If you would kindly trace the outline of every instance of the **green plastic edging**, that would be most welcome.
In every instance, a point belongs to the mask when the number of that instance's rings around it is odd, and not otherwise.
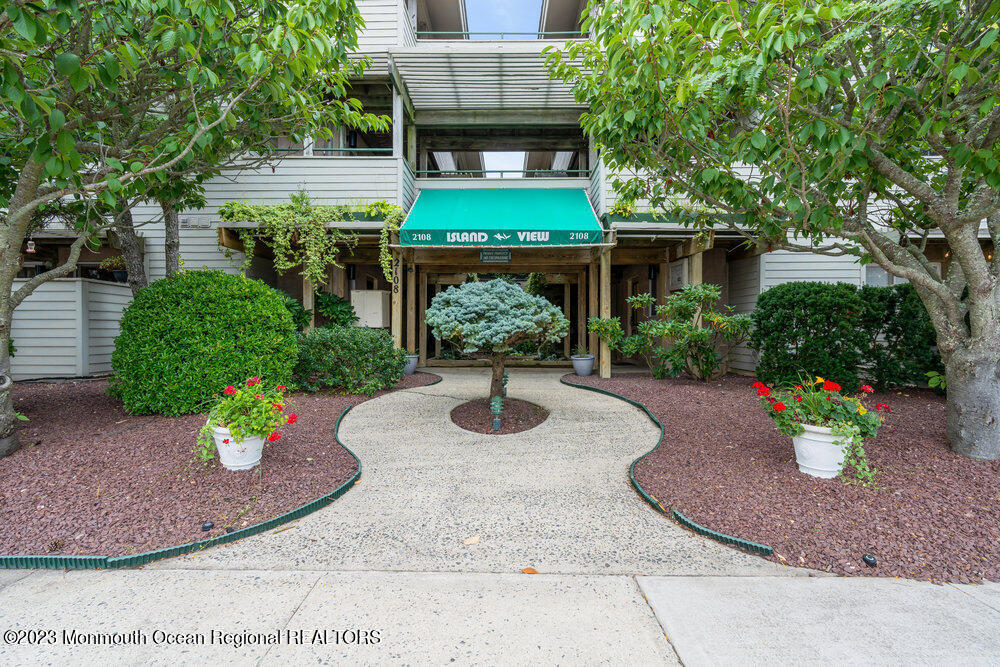
[[[660,435],[655,445],[649,450],[638,457],[630,464],[628,474],[631,485],[644,500],[655,509],[664,514],[672,515],[679,523],[697,533],[726,544],[735,546],[764,555],[770,555],[774,552],[770,546],[718,532],[704,527],[690,520],[675,509],[668,510],[654,497],[649,494],[636,479],[634,471],[638,463],[658,449],[662,444],[665,434],[663,425],[649,409],[642,403],[613,392],[594,386],[567,382],[564,375],[559,381],[565,385],[607,395],[628,403],[642,410],[647,416],[659,429]]]
[[[342,420],[355,405],[343,409],[335,424],[334,439],[357,462],[357,470],[349,479],[332,491],[285,513],[251,526],[210,538],[193,542],[125,556],[116,557],[80,555],[12,555],[0,556],[0,569],[74,569],[79,570],[112,569],[141,566],[162,559],[190,553],[256,535],[302,517],[324,507],[340,497],[357,482],[361,475],[362,465],[357,455],[339,440],[339,431]],[[430,386],[443,381],[438,375],[436,380],[420,386]]]

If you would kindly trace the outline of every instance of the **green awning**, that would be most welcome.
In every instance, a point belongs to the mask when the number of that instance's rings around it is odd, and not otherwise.
[[[421,190],[400,230],[400,243],[406,246],[480,247],[571,246],[601,244],[603,232],[584,189],[532,188],[425,189]]]

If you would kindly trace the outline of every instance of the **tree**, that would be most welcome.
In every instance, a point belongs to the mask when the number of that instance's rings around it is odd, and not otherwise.
[[[727,226],[766,248],[858,256],[913,284],[933,322],[948,382],[947,437],[954,450],[976,458],[1000,458],[1000,256],[992,250],[1000,236],[1000,47],[997,20],[1000,4],[994,0],[787,1],[622,3],[591,0],[585,25],[593,37],[548,54],[552,74],[572,83],[577,99],[591,106],[581,125],[595,139],[623,197],[679,215],[695,227]],[[942,271],[933,252],[938,242],[950,260]]]
[[[14,0],[0,17],[0,140],[13,187],[0,187],[0,370],[0,375],[9,371],[7,344],[14,309],[41,284],[74,271],[81,249],[120,216],[85,215],[75,218],[77,236],[64,263],[13,288],[24,240],[54,211],[70,204],[121,213],[190,162],[202,159],[241,127],[269,128],[274,117],[299,119],[307,129],[318,117],[316,109],[336,107],[335,117],[350,118],[358,114],[356,99],[332,105],[354,68],[347,55],[357,47],[356,34],[362,20],[353,0],[309,0],[295,3],[248,0],[237,4],[229,0],[35,0]],[[11,435],[14,419],[9,390],[0,390],[0,439]],[[320,72],[324,87],[314,86]]]
[[[491,361],[492,371],[489,398],[501,395],[505,360],[514,354],[515,346],[523,342],[532,342],[540,345],[559,341],[569,333],[569,322],[558,308],[543,297],[527,294],[519,285],[500,279],[485,282],[468,282],[448,289],[436,295],[426,313],[426,320],[436,338],[452,342],[467,354],[478,352],[485,354]]]

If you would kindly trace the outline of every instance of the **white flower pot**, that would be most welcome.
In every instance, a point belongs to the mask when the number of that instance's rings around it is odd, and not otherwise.
[[[411,375],[415,373],[418,363],[419,355],[412,355],[406,354],[405,359],[404,374]]]
[[[803,424],[803,434],[792,437],[799,470],[804,473],[821,478],[835,478],[840,472],[845,459],[848,439],[844,436],[833,435],[831,428]],[[839,440],[842,444],[834,444],[834,440]]]
[[[264,442],[264,437],[250,437],[243,441],[237,441],[233,439],[229,430],[221,427],[213,427],[214,438],[220,461],[225,468],[232,471],[250,470],[260,463]]]
[[[595,361],[595,356],[591,354],[586,355],[572,355],[571,359],[574,369],[575,374],[579,376],[588,376],[592,374]]]

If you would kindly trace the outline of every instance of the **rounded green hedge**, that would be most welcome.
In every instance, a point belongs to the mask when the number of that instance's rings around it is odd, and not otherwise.
[[[269,385],[290,383],[297,356],[295,325],[279,294],[262,282],[245,277],[205,270],[180,272],[171,277],[153,283],[140,291],[124,313],[112,357],[113,377],[109,391],[124,402],[126,411],[133,414],[161,414],[171,416],[203,411],[225,386],[256,376]]]

